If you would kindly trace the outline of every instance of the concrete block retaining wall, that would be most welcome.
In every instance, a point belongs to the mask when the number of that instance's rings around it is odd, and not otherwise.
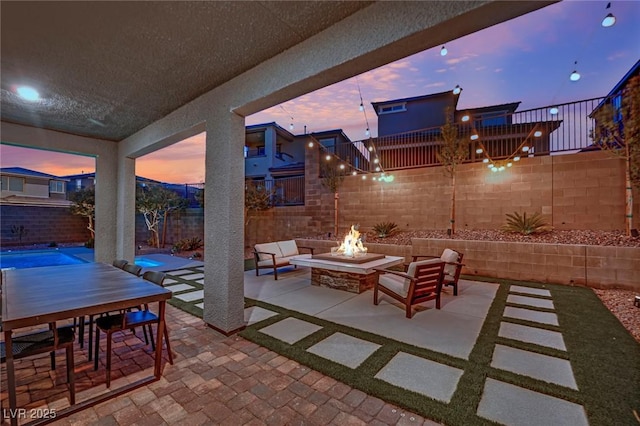
[[[640,291],[640,248],[579,245],[456,240],[445,239],[426,239],[414,238],[411,245],[365,244],[370,252],[404,257],[409,261],[412,255],[439,255],[447,247],[464,253],[464,263],[463,274],[570,285],[579,285],[597,288],[622,288]],[[318,253],[328,252],[335,242],[322,240],[296,239],[298,245],[314,247]]]

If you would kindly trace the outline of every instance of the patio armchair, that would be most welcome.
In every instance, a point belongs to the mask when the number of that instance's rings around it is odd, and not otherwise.
[[[453,286],[453,293],[456,297],[458,293],[458,282],[461,272],[463,266],[465,266],[462,262],[464,254],[450,249],[445,249],[440,256],[414,255],[411,260],[415,262],[421,259],[429,259],[433,262],[436,262],[440,261],[445,262],[443,286]]]
[[[425,261],[411,262],[406,273],[388,269],[377,269],[380,273],[378,280],[374,285],[374,305],[378,305],[378,292],[381,292],[399,301],[405,305],[407,319],[412,317],[412,306],[421,303],[431,300],[436,300],[436,309],[440,309],[440,298],[443,280],[445,262],[435,262],[428,260]]]
[[[107,314],[96,319],[96,337],[94,353],[94,370],[98,370],[98,358],[100,335],[101,330],[106,333],[107,337],[106,360],[106,387],[110,388],[111,374],[112,340],[112,333],[122,331],[136,327],[142,327],[144,331],[146,326],[159,323],[159,317],[148,309],[148,305],[145,305],[145,309],[133,312],[128,311],[115,314]],[[143,276],[143,278],[158,285],[162,286],[166,275],[162,272],[148,271]],[[166,343],[169,363],[173,365],[173,356],[170,346],[168,331],[165,324],[163,338]],[[156,350],[152,334],[151,339],[152,349]]]

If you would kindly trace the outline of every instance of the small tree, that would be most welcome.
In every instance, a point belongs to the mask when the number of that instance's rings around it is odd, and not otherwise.
[[[266,186],[264,181],[254,181],[250,179],[245,179],[245,202],[244,206],[245,228],[247,227],[251,218],[251,213],[255,211],[264,211],[273,207],[276,194],[275,188],[269,189]]]
[[[451,113],[447,110],[447,123],[441,127],[441,133],[443,141],[439,151],[436,154],[438,161],[443,165],[446,175],[451,178],[452,191],[451,200],[450,217],[451,235],[455,235],[455,206],[456,184],[456,172],[459,165],[468,157],[469,149],[469,144],[468,139],[460,138],[458,132],[458,127],[452,123]]]
[[[320,166],[321,178],[320,180],[322,185],[334,194],[334,235],[338,235],[338,213],[339,189],[343,182],[346,175],[345,169],[336,165],[334,161],[329,160],[325,162],[323,161]]]
[[[92,187],[78,190],[70,193],[68,198],[74,203],[70,208],[72,214],[78,215],[87,218],[88,223],[87,228],[90,232],[91,236],[91,241],[95,240],[95,231],[94,227],[95,217],[95,189]]]
[[[137,210],[143,214],[148,230],[152,233],[149,244],[160,249],[159,226],[161,219],[166,221],[167,213],[173,210],[179,206],[181,198],[175,192],[158,185],[151,186],[139,186],[137,191],[136,204]]]
[[[598,147],[624,159],[625,167],[625,227],[626,235],[630,237],[633,226],[633,188],[640,189],[640,76],[636,76],[630,79],[620,95],[622,96],[622,103],[620,108],[616,109],[612,103],[608,102],[601,106],[594,114],[596,122],[596,128],[590,133],[594,143]]]

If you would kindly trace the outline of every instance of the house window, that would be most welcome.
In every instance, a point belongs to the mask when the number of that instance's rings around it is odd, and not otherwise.
[[[404,103],[391,104],[380,106],[378,112],[380,114],[385,114],[401,112],[406,111],[406,103],[402,102]]]
[[[1,176],[1,189],[5,191],[20,192],[24,192],[24,179],[22,178],[7,176]]]
[[[332,138],[327,138],[319,139],[319,143],[326,148],[327,152],[334,153],[335,155],[336,151],[336,138],[334,137]]]
[[[50,181],[50,193],[65,193],[65,183],[61,181]]]
[[[82,188],[82,179],[76,179],[76,190],[81,190]]]
[[[614,112],[614,116],[613,119],[615,123],[620,123],[622,120],[622,94],[620,94],[613,98],[612,103],[613,108]]]

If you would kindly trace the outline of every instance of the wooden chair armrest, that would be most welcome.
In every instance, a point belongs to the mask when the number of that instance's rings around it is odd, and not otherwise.
[[[381,273],[388,273],[396,275],[401,277],[407,279],[414,281],[417,279],[403,272],[398,271],[389,269],[375,268],[375,270]]]
[[[414,255],[412,256],[412,260],[413,262],[417,261],[418,258],[426,258],[431,259],[436,258],[440,258],[440,256],[426,255]]]
[[[273,253],[266,252],[262,252],[254,251],[254,252],[256,255],[261,254],[266,254],[271,255],[274,260],[276,255]]]
[[[314,248],[312,247],[302,246],[298,246],[298,249],[304,249],[309,250],[311,254],[314,254]]]

